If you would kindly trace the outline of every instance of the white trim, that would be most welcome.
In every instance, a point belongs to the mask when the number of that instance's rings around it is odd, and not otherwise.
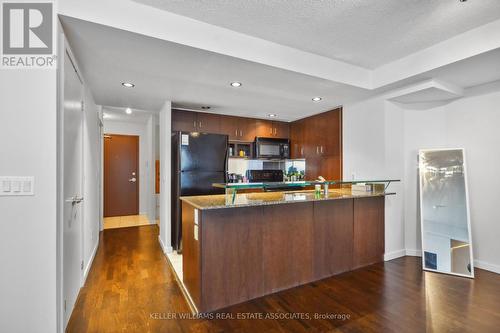
[[[174,252],[173,251],[173,249],[170,245],[169,247],[165,247],[161,238],[161,236],[158,236],[159,243],[163,253],[165,254]]]
[[[421,257],[421,250],[415,249],[406,249],[406,256],[412,256]]]
[[[86,267],[85,268],[83,275],[82,284],[82,288],[85,283],[89,272],[96,254],[99,244],[99,237],[96,243]]]
[[[500,274],[500,265],[492,264],[484,261],[478,260],[474,260],[475,267],[485,270],[495,273]]]
[[[394,251],[387,253],[384,254],[384,261],[389,261],[397,258],[402,257],[406,255],[406,250],[404,249],[399,249],[401,250]]]
[[[197,315],[199,312],[196,305],[189,292],[182,279],[180,278],[178,273],[175,268],[176,268],[170,259],[169,255],[165,255],[165,256],[170,267],[173,273],[174,273],[175,279],[182,292],[189,307],[193,315]]]

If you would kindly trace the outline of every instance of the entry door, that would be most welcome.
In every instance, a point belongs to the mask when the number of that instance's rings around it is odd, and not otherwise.
[[[137,136],[108,134],[104,136],[104,217],[131,215],[138,215],[139,213],[139,146],[139,137]]]
[[[66,326],[81,286],[82,278],[82,208],[83,203],[82,190],[83,178],[82,174],[83,148],[83,105],[82,101],[83,93],[83,87],[79,77],[73,66],[67,53],[65,53],[64,66],[64,102],[62,118],[63,134],[62,142],[63,160],[63,197],[64,201],[63,212],[63,293],[64,325]]]

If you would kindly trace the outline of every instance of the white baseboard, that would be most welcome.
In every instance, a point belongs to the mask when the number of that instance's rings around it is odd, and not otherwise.
[[[160,236],[158,236],[158,239],[161,247],[164,254],[171,253],[173,252],[173,248],[171,246],[165,247],[165,246]]]
[[[384,261],[387,261],[392,260],[397,258],[402,257],[406,255],[406,253],[405,249],[401,249],[401,250],[394,251],[387,253],[384,254]]]
[[[474,260],[474,263],[475,267],[492,272],[499,274],[500,274],[500,265],[492,264],[484,261],[478,260]]]
[[[411,249],[406,249],[405,252],[406,252],[406,256],[414,256],[421,257],[421,250]]]
[[[91,255],[90,259],[85,268],[83,277],[82,282],[82,286],[84,285],[91,267],[97,251],[99,243],[99,239],[98,239],[94,248]]]

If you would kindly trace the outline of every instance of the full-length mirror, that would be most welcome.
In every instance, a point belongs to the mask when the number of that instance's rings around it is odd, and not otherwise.
[[[422,263],[425,270],[447,273],[469,277],[474,277],[471,234],[468,202],[466,168],[463,149],[441,149],[437,150],[419,150],[420,193],[420,203],[422,242]]]

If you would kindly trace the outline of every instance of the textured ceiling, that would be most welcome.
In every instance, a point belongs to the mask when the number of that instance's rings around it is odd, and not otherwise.
[[[462,3],[457,0],[134,0],[134,1],[253,36],[324,56],[369,68],[374,68],[410,54],[469,30],[500,18],[500,0],[471,0]]]
[[[195,108],[205,105],[211,106],[211,112],[264,118],[271,113],[276,113],[281,120],[293,120],[328,110],[338,106],[370,95],[370,91],[305,75],[202,50],[76,19],[62,16],[61,20],[67,37],[85,77],[91,88],[96,103],[102,105],[155,111],[160,109],[165,100],[170,100],[177,106]],[[233,81],[241,81],[244,85],[240,88],[232,88],[229,83]],[[134,82],[135,88],[129,89],[122,87],[121,82]],[[321,102],[315,103],[311,99],[316,96],[324,97]]]

